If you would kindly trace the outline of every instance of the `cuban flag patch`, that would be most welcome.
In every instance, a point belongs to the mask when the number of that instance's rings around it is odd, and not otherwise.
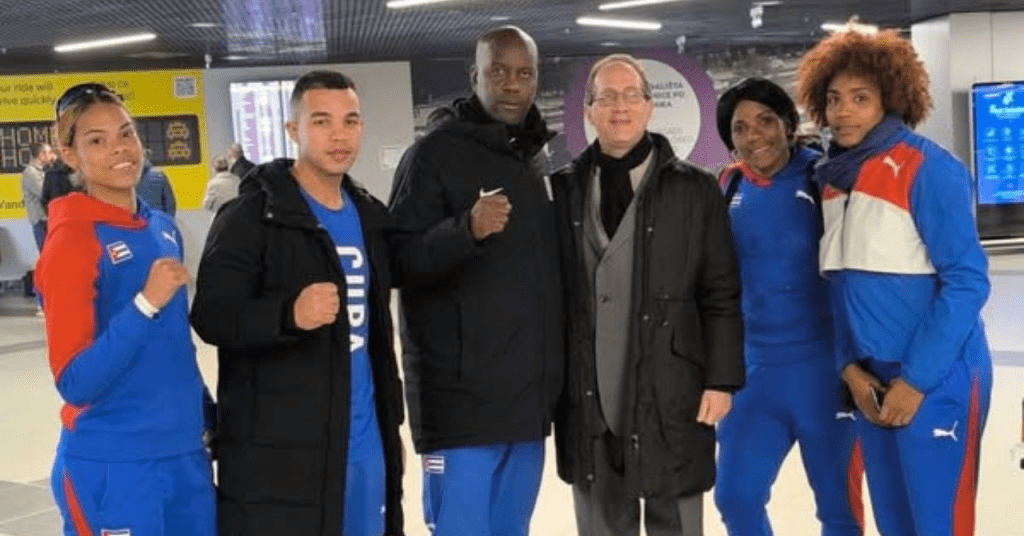
[[[100,536],[131,536],[131,532],[130,529],[117,529],[113,530],[109,529],[101,529]]]
[[[444,474],[445,470],[445,460],[443,455],[425,455],[423,458],[424,472],[430,474]]]
[[[118,241],[114,243],[106,245],[106,249],[113,264],[117,264],[128,260],[132,258],[133,254],[125,242],[121,241]],[[117,533],[111,533],[112,536],[121,536]]]

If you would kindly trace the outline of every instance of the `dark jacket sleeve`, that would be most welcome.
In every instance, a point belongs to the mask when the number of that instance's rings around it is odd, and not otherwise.
[[[416,144],[405,153],[397,169],[389,204],[395,227],[392,237],[392,257],[393,287],[426,285],[438,282],[460,267],[464,261],[481,251],[470,234],[470,210],[450,215],[440,172],[428,159],[422,144]]]
[[[213,221],[199,266],[195,297],[191,313],[192,325],[203,340],[211,345],[238,350],[258,348],[293,340],[288,326],[294,326],[291,310],[296,296],[287,296],[268,291],[262,287],[264,235],[261,224],[262,206],[262,195],[248,195],[245,199],[226,205]]]
[[[701,175],[698,180],[706,180],[704,191],[706,214],[705,235],[703,239],[702,266],[697,285],[697,303],[703,327],[703,337],[707,355],[705,387],[725,391],[735,391],[743,385],[745,378],[745,369],[743,359],[743,332],[740,301],[740,285],[737,260],[734,249],[726,204],[713,177]]]

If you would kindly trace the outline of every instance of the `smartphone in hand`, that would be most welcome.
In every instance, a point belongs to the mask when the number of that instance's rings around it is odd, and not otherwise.
[[[880,411],[884,400],[884,392],[881,392],[872,385],[869,386],[869,387],[873,403],[876,411]]]

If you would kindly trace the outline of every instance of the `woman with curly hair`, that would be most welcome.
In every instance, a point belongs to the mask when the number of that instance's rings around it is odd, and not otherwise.
[[[719,452],[714,498],[730,536],[770,536],[772,531],[766,510],[772,485],[786,456],[799,441],[803,464],[812,488],[824,536],[860,536],[863,514],[860,489],[861,459],[855,444],[853,413],[840,410],[837,394],[841,387],[832,361],[833,334],[827,282],[819,275],[818,258],[822,219],[817,185],[812,183],[814,166],[821,153],[794,140],[799,118],[794,102],[780,86],[766,79],[750,77],[723,93],[716,108],[719,136],[738,160],[724,169],[720,179],[730,201],[729,216],[741,273],[744,322],[744,351],[748,383],[735,394],[732,411],[718,425]]]
[[[831,128],[833,142],[815,176],[822,188],[825,229],[820,248],[820,268],[830,281],[839,371],[863,419],[857,421],[877,527],[882,535],[973,535],[979,445],[987,414],[992,382],[992,364],[979,314],[989,292],[986,257],[980,245],[973,216],[969,172],[955,156],[910,129],[925,119],[930,105],[927,74],[909,42],[890,31],[872,34],[849,30],[827,37],[804,56],[798,72],[797,97],[819,126]]]

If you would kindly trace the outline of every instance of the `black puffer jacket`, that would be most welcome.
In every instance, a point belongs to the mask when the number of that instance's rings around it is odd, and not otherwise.
[[[624,430],[629,430],[625,455],[626,494],[636,497],[676,498],[711,489],[715,478],[715,429],[695,422],[702,393],[707,387],[732,392],[744,384],[743,346],[738,271],[724,200],[712,176],[676,158],[666,138],[653,133],[656,153],[653,172],[638,195],[627,369]],[[594,475],[593,440],[605,430],[597,394],[595,360],[595,312],[583,261],[583,217],[588,183],[592,181],[594,161],[592,147],[552,178],[562,249],[569,328],[570,357],[566,397],[556,424],[559,475],[567,481],[585,485]]]
[[[295,327],[292,309],[299,292],[311,283],[328,281],[345,290],[345,280],[332,239],[314,217],[290,173],[291,161],[279,160],[256,167],[243,183],[241,195],[224,206],[212,224],[199,270],[191,323],[204,341],[219,347],[218,498],[219,535],[224,536],[278,536],[282,535],[337,536],[342,533],[350,407],[350,360],[347,315],[342,314],[334,324],[305,332]],[[401,485],[402,467],[398,428],[403,418],[389,307],[390,278],[385,236],[388,227],[384,206],[346,176],[342,185],[358,209],[371,272],[369,304],[370,333],[369,350],[386,465],[386,536],[402,535]]]
[[[524,127],[515,129],[488,120],[475,98],[455,103],[456,118],[442,124],[408,150],[398,168],[389,208],[395,220],[395,280],[401,288],[401,330],[407,399],[416,451],[540,439],[549,433],[554,406],[562,389],[564,364],[563,319],[553,207],[546,190],[546,162],[542,148],[551,135],[535,107],[531,109]],[[500,189],[513,206],[507,229],[476,244],[469,232],[469,212],[483,191]]]

